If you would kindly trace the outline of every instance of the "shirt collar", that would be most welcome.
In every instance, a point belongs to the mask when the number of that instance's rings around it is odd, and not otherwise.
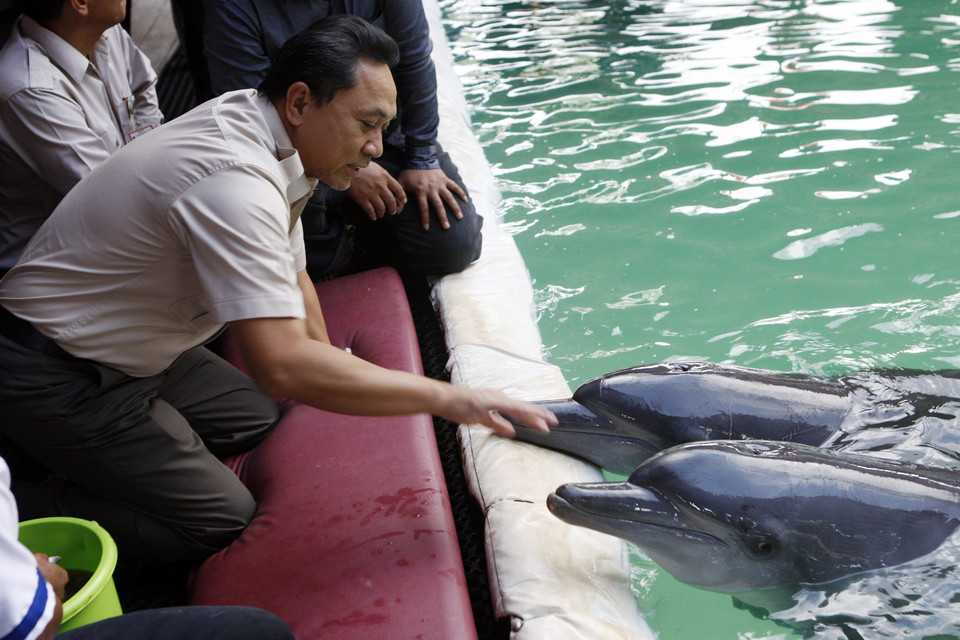
[[[264,116],[270,131],[276,142],[276,151],[279,161],[279,170],[287,185],[287,195],[290,202],[294,202],[312,192],[319,181],[310,179],[306,176],[298,153],[292,143],[273,102],[264,96],[258,95],[257,104]]]
[[[291,230],[295,225],[304,206],[299,201],[303,200],[311,195],[318,184],[318,180],[311,179],[306,176],[298,153],[289,137],[274,103],[267,97],[258,94],[256,102],[266,121],[269,129],[276,143],[276,153],[279,161],[278,170],[286,185],[287,200],[293,205],[297,202],[300,206],[291,206]]]
[[[86,72],[90,64],[90,60],[79,51],[52,31],[44,27],[26,15],[21,15],[19,27],[22,34],[39,44],[47,57],[59,67],[76,82],[80,81]],[[102,35],[94,49],[107,46]]]

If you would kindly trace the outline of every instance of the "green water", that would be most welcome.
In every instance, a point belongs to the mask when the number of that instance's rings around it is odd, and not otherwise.
[[[547,360],[561,367],[571,387],[618,368],[667,360],[694,359],[828,375],[875,367],[960,368],[960,261],[956,256],[960,230],[958,183],[960,139],[960,6],[951,0],[770,0],[548,1],[442,0],[446,24],[476,131],[500,184],[504,225],[513,234],[532,277]],[[732,606],[730,598],[686,588],[639,560],[635,587],[652,625],[664,640],[793,637],[797,635]],[[821,637],[856,637],[826,626]]]

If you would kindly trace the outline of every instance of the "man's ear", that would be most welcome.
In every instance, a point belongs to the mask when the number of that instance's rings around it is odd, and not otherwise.
[[[65,10],[69,9],[82,16],[88,15],[89,11],[89,4],[88,0],[69,0],[64,8]]]
[[[303,82],[295,82],[289,86],[286,93],[285,108],[286,119],[291,124],[296,126],[302,122],[304,111],[309,101],[313,101],[313,97],[308,86]]]

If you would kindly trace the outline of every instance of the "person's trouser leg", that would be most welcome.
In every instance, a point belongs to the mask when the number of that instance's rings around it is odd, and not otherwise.
[[[276,402],[264,394],[254,381],[231,364],[203,347],[186,352],[165,375],[157,393],[158,398],[168,403],[182,415],[214,455],[222,457],[249,450],[264,439],[274,427],[278,418]]]
[[[217,551],[237,537],[255,513],[255,501],[233,472],[222,464],[203,442],[222,454],[253,446],[265,436],[277,421],[277,406],[246,376],[203,348],[190,351],[163,374],[137,379],[89,361],[43,355],[0,338],[0,405],[6,410],[3,432],[42,463],[70,481],[39,486],[15,482],[14,491],[26,514],[72,516],[96,520],[113,535],[124,558],[135,560],[197,560]]]
[[[293,640],[294,636],[287,625],[273,614],[257,608],[234,606],[196,606],[153,609],[135,612],[83,626],[57,635],[57,639],[68,640],[184,640],[188,639],[207,640]]]

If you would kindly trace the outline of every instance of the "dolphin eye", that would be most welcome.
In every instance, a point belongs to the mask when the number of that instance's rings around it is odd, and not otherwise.
[[[762,537],[754,540],[754,549],[757,554],[761,556],[768,555],[776,551],[778,546],[777,542],[775,539],[767,537]]]

